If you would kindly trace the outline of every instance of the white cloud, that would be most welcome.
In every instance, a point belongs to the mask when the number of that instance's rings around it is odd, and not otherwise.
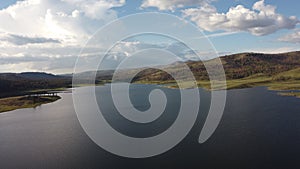
[[[115,0],[63,0],[25,0],[23,1],[19,1],[15,4],[10,6],[6,9],[0,10],[0,19],[3,24],[0,25],[0,32],[3,32],[22,36],[51,38],[60,40],[67,43],[80,43],[90,35],[98,28],[107,22],[117,18],[117,13],[110,8],[122,6],[125,2],[122,0],[119,1]]]
[[[164,42],[160,43],[155,43],[155,44],[147,42],[135,41],[121,41],[112,48],[108,53],[106,59],[112,61],[116,62],[121,62],[124,58],[133,56],[134,55],[139,55],[139,52],[141,52],[147,49],[159,49],[168,51],[172,53],[182,60],[199,60],[199,58],[196,54],[196,53],[203,58],[211,58],[213,57],[215,53],[214,51],[204,52],[198,51],[194,51],[184,44],[185,43],[175,41],[171,41],[167,43]],[[150,56],[149,61],[152,57],[152,60],[154,56]]]
[[[211,38],[220,37],[227,36],[239,33],[241,32],[222,32],[220,33],[214,33],[199,37],[195,37],[192,39],[198,39]]]
[[[0,33],[0,40],[3,44],[4,41],[8,43],[10,43],[16,45],[36,44],[49,43],[60,43],[59,41],[54,39],[41,37],[30,37],[18,35],[4,33]]]
[[[144,0],[141,6],[143,8],[151,7],[155,7],[159,9],[160,10],[169,10],[173,11],[177,8],[181,8],[187,6],[191,6],[198,5],[204,2],[208,2],[210,0]]]
[[[107,57],[107,59],[112,59],[116,61],[118,61],[124,59],[125,57],[129,57],[138,50],[138,47],[141,43],[138,41],[122,41],[118,43],[108,52]]]
[[[290,47],[281,47],[277,48],[264,48],[248,49],[241,52],[251,52],[258,53],[273,54],[283,53],[295,51],[300,50],[300,48]]]
[[[100,19],[105,20],[111,16],[115,17],[115,12],[112,10],[107,10],[115,7],[119,7],[124,5],[125,4],[125,0],[116,1],[114,0],[61,0],[63,1],[73,5],[77,7],[77,10],[74,10],[72,13],[73,16],[81,12],[84,13],[85,16],[90,18],[93,19]]]
[[[212,5],[207,3],[198,8],[192,8],[186,9],[182,11],[184,16],[190,18],[194,22],[201,28],[207,31],[215,31],[220,30],[233,32],[240,31],[244,31],[249,32],[254,35],[260,36],[270,34],[275,32],[281,29],[293,29],[300,21],[294,16],[287,17],[281,14],[276,13],[276,7],[271,5],[265,5],[264,0],[260,0],[253,5],[252,9],[248,9],[241,5],[235,7],[231,7],[227,13],[218,13],[217,9]]]
[[[125,4],[125,0],[25,0],[18,1],[14,4],[4,9],[0,10],[0,60],[0,71],[13,71],[46,70],[52,72],[66,68],[70,72],[78,55],[82,46],[95,31],[108,22],[117,18],[117,12],[112,8],[121,6]],[[96,49],[87,49],[89,56]]]
[[[34,69],[31,69],[32,63],[24,62],[23,63],[13,64],[5,64],[0,66],[0,72],[12,72],[9,70],[14,70],[14,72],[27,72],[38,71]]]
[[[293,33],[291,33],[279,38],[279,41],[293,43],[300,43],[300,29],[295,30]]]

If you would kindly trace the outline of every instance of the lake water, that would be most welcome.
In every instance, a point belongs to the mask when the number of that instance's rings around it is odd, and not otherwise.
[[[120,157],[109,153],[96,145],[85,133],[81,127],[74,111],[71,93],[61,93],[62,99],[56,102],[40,106],[34,109],[22,109],[0,114],[0,168],[85,168],[120,169],[149,168],[153,169],[160,168],[166,169],[191,168],[300,168],[300,98],[278,96],[275,91],[269,91],[262,87],[257,88],[232,90],[228,91],[227,101],[223,117],[218,128],[208,141],[202,144],[197,141],[202,127],[206,118],[210,100],[210,93],[199,88],[201,95],[201,105],[197,121],[188,136],[173,149],[161,155],[144,159],[132,159]],[[110,85],[97,87],[98,101],[102,103],[103,107],[101,107],[108,122],[118,131],[131,136],[140,137],[147,137],[155,135],[167,129],[175,119],[179,104],[179,90],[163,88],[168,98],[168,103],[165,113],[157,120],[149,124],[139,125],[126,121],[117,112],[113,106],[109,91]],[[152,85],[132,85],[131,96],[132,102],[138,110],[145,110],[149,108],[148,95],[151,90],[160,87]]]

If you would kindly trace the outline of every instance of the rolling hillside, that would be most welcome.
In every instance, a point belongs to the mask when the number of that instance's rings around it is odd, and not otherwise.
[[[300,68],[300,51],[296,52],[277,54],[269,54],[249,53],[245,53],[223,56],[221,58],[226,75],[227,80],[239,79],[248,77],[256,75],[262,76],[269,76],[269,77],[277,75],[280,76],[280,73],[288,71],[295,69]],[[162,81],[173,80],[168,74],[157,69],[149,69],[138,74],[134,81]],[[207,73],[203,63],[200,61],[188,61],[187,64],[190,68],[194,74],[195,78],[198,80],[208,80]],[[183,63],[176,63],[166,67],[167,70],[179,74]],[[125,72],[119,77],[126,77],[126,72]],[[186,74],[181,74],[182,77]]]
[[[287,53],[275,54],[245,53],[236,54],[220,57],[226,74],[227,82],[227,89],[251,87],[261,85],[267,86],[271,89],[278,90],[300,90],[300,51]],[[61,88],[70,87],[72,84],[72,74],[61,76],[39,72],[27,72],[25,73],[0,73],[0,97],[4,97],[17,95],[21,95],[31,90]],[[122,71],[118,74],[116,76],[119,81],[126,81],[133,73],[140,72],[132,79],[132,83],[170,84],[174,86],[174,79],[167,73],[154,68],[140,71],[142,69],[130,69]],[[200,87],[210,88],[210,84],[204,64],[200,61],[188,61],[185,63],[179,62],[173,64],[157,67],[159,68],[163,68],[175,74],[183,79],[187,79],[186,73],[182,71],[182,67],[187,64],[193,73]],[[106,83],[110,81],[114,72],[113,70],[105,70],[97,72],[95,83],[100,84]],[[92,72],[85,72],[75,75],[84,81],[94,73]],[[212,62],[214,60],[206,61],[207,63]]]
[[[245,88],[257,86],[266,86],[274,90],[300,90],[300,81],[299,77],[300,61],[300,51],[295,52],[276,54],[246,53],[236,54],[220,57],[222,63],[225,71],[227,86],[220,86],[220,89],[225,89]],[[149,69],[139,72],[141,70],[138,69],[132,70],[123,71],[116,76],[121,81],[126,80],[133,73],[140,72],[133,78],[132,82],[137,83],[160,84],[168,84],[169,87],[178,87],[175,83],[174,79],[167,73],[158,69]],[[210,89],[210,82],[203,62],[199,61],[187,61],[186,63],[193,73],[197,82],[199,87]],[[185,63],[178,62],[170,65],[163,66],[165,70],[177,75],[181,79],[188,79],[187,74],[181,70]],[[208,65],[213,66],[214,60],[206,61]],[[212,70],[214,70],[212,66]]]

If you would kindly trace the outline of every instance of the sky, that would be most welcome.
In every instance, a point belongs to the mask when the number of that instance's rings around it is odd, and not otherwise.
[[[218,55],[246,52],[277,53],[300,50],[300,14],[299,9],[300,1],[296,0],[36,0],[25,0],[21,1],[11,0],[0,1],[0,72],[44,71],[57,74],[72,73],[78,55],[99,29],[115,20],[131,15],[147,12],[159,12],[176,16],[193,25],[208,37]],[[155,35],[143,35],[129,38],[115,45],[108,55],[105,68],[110,69],[135,52],[149,48],[168,49],[184,60],[194,60],[191,56],[192,51],[185,48],[184,44],[173,39]],[[97,52],[107,50],[106,44],[102,41],[101,45],[88,46],[86,57],[97,57]],[[188,29],[183,28],[176,31],[188,37],[184,41],[191,41],[203,37],[188,33]],[[204,51],[196,49],[199,55],[216,56],[211,54],[211,49]],[[122,23],[121,28],[128,31],[135,28]],[[149,53],[149,59],[160,60]],[[163,24],[159,23],[155,27],[163,29]],[[135,21],[136,23],[143,22],[143,17]],[[147,26],[142,24],[137,27]]]

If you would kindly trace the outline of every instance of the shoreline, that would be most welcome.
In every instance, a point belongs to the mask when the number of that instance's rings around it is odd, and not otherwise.
[[[276,91],[279,95],[284,96],[288,96],[300,98],[300,80],[288,81],[275,81],[269,78],[265,78],[251,79],[246,78],[246,79],[226,80],[226,86],[218,86],[217,85],[215,89],[212,90],[228,90],[243,89],[257,87],[262,86],[260,87],[265,87],[268,89],[266,90]],[[173,89],[177,89],[180,87],[175,83],[177,82],[160,83],[148,81],[138,81],[133,83],[138,84],[146,84],[159,85],[159,86]],[[197,81],[197,86],[198,88],[202,88],[206,90],[211,91],[210,81],[203,80],[205,81]],[[185,89],[192,88],[189,86],[189,82],[184,82],[187,84],[181,89]]]
[[[272,80],[272,78],[270,77],[260,77],[256,78],[246,77],[246,78],[230,80],[226,80],[226,87],[224,86],[217,86],[215,90],[227,90],[244,89],[258,87],[266,87],[268,91],[269,90],[272,91],[276,91],[278,95],[283,96],[288,96],[293,97],[300,98],[300,80],[280,81]],[[157,85],[164,88],[175,89],[179,89],[178,85],[173,81],[136,81],[131,83],[134,84],[156,85]],[[204,81],[197,81],[197,88],[201,88],[209,91],[213,90],[210,87],[211,82],[207,80],[202,80]],[[188,84],[181,89],[185,89],[194,88],[189,86],[189,81],[185,82],[183,82]],[[110,83],[103,83],[105,84],[101,84],[101,86],[107,84],[112,84]],[[96,86],[98,86],[97,83]]]
[[[0,101],[0,113],[3,113],[15,110],[26,108],[35,108],[44,104],[51,103],[61,99],[61,97],[59,96],[16,96],[14,97],[1,98]]]
[[[256,87],[263,86],[269,90],[276,91],[280,96],[300,98],[300,81],[291,81],[293,82],[285,81],[273,81],[269,79],[261,79],[255,80],[251,83],[245,79],[239,79],[235,80],[226,80],[227,86],[220,86],[216,90],[224,90],[224,89],[228,90],[243,89]],[[3,98],[0,98],[0,113],[2,113],[19,109],[28,108],[34,108],[48,103],[52,103],[56,101],[61,99],[61,97],[56,95],[52,96],[47,95],[35,96],[35,92],[47,92],[51,91],[49,88],[45,90],[41,89],[36,89],[38,90],[31,91],[33,96],[28,95],[12,96],[7,97]],[[166,82],[160,82],[154,81],[156,82],[146,81],[137,81],[132,84],[141,84],[158,85],[162,87],[173,89],[179,89],[178,85],[174,82],[170,81]],[[202,88],[206,90],[211,91],[210,85],[210,81],[197,81],[197,88]],[[61,92],[69,90],[64,88],[64,89],[60,88],[59,90],[51,90],[57,92]],[[186,86],[182,89],[188,89],[190,86]],[[184,83],[189,84],[188,81]],[[108,82],[104,84],[109,84]]]
[[[55,102],[61,99],[62,98],[56,94],[62,93],[66,93],[71,92],[72,88],[55,88],[53,89],[37,89],[29,91],[21,91],[20,90],[19,95],[13,95],[5,97],[0,98],[0,114],[3,113],[15,110],[27,108],[35,108],[42,105]]]

